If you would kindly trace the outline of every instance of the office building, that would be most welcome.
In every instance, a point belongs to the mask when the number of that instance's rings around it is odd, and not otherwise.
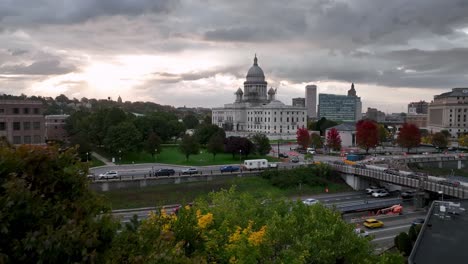
[[[315,85],[307,85],[306,87],[305,104],[306,102],[307,116],[309,118],[317,118],[317,86]]]
[[[303,107],[305,107],[305,98],[293,98],[292,101],[292,106]]]
[[[429,103],[424,101],[421,101],[417,102],[412,102],[408,104],[408,113],[411,114],[427,114],[428,112],[428,107]]]
[[[453,88],[451,92],[442,93],[442,94],[434,96],[434,100],[428,105],[428,128],[429,132],[434,133],[446,130],[450,133],[452,138],[455,139],[460,135],[467,133],[468,125],[467,119],[468,103],[468,88]]]
[[[385,120],[385,113],[375,108],[367,108],[367,111],[365,115],[367,119],[373,120],[379,123],[380,122],[384,122]]]
[[[15,100],[0,100],[0,137],[6,137],[7,141],[15,145],[22,144],[44,144],[45,142],[44,138],[45,134],[45,120],[43,114],[43,104],[39,101]]]
[[[338,121],[355,122],[362,118],[362,104],[360,98],[356,94],[356,92],[354,88],[354,84],[352,84],[351,88],[348,92],[348,95],[323,94],[319,94],[319,103],[318,112],[319,118],[325,117],[326,119]]]
[[[49,140],[65,142],[68,141],[68,134],[65,129],[65,122],[69,115],[49,115],[45,116],[45,122],[46,140],[49,141]]]

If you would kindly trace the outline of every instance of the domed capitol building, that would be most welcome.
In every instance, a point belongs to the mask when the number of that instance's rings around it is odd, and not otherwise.
[[[287,105],[275,99],[276,93],[276,89],[270,88],[267,92],[267,84],[263,70],[258,65],[258,60],[255,55],[253,66],[248,71],[244,85],[244,89],[239,88],[235,93],[236,99],[234,103],[229,104],[225,104],[223,108],[212,108],[212,123],[225,129],[228,134],[257,133],[265,134],[268,136],[281,135],[285,136],[290,135],[295,135],[297,128],[306,127],[307,116],[305,107]],[[229,133],[230,131],[237,133]]]

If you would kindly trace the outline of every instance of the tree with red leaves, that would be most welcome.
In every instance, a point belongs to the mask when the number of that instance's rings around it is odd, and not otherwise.
[[[333,128],[329,130],[327,134],[327,143],[328,147],[335,151],[339,151],[341,148],[341,140],[340,136],[338,132],[335,128]]]
[[[369,149],[374,148],[378,145],[379,139],[378,125],[373,121],[371,120],[361,120],[357,122],[356,127],[356,142],[359,147],[365,150],[367,155],[369,151]]]
[[[407,148],[409,153],[411,148],[418,147],[421,141],[421,135],[418,127],[413,124],[404,123],[398,134],[397,141],[398,145],[399,145],[404,148]]]
[[[302,148],[306,149],[308,146],[310,142],[310,136],[308,131],[307,128],[298,128],[297,133],[296,131],[297,138],[297,142]]]

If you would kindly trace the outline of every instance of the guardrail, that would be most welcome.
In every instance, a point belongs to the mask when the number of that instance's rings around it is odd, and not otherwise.
[[[417,179],[408,177],[404,175],[397,175],[386,173],[383,171],[372,169],[355,168],[355,167],[344,165],[339,164],[329,163],[330,166],[336,170],[344,173],[362,176],[390,183],[392,183],[417,189],[423,189],[427,191],[437,192],[442,191],[444,195],[447,195],[459,198],[464,199],[468,198],[468,189],[462,186],[449,186],[442,183],[438,181],[427,179],[424,177]]]

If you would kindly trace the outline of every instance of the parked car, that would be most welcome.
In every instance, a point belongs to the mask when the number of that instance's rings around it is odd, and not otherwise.
[[[366,219],[363,225],[368,228],[372,229],[375,228],[379,228],[384,226],[384,223],[382,221],[374,219],[375,218],[368,218],[370,219]]]
[[[460,182],[459,181],[449,180],[443,180],[438,182],[440,183],[438,184],[441,184],[453,187],[458,187],[460,186]]]
[[[273,162],[269,162],[268,167],[273,169],[277,169],[278,167],[278,163]]]
[[[313,205],[319,203],[319,200],[311,198],[309,198],[302,201],[305,205]]]
[[[416,192],[415,190],[409,190],[405,191],[400,194],[403,199],[408,199],[413,198]]]
[[[87,179],[91,180],[95,180],[96,178],[95,174],[91,173],[87,175]]]
[[[420,218],[416,219],[412,221],[412,226],[419,225],[420,225],[424,224],[425,220],[426,219]]]
[[[354,232],[360,237],[368,237],[369,235],[369,233],[365,230],[360,228],[356,228],[355,230],[354,228]]]
[[[356,164],[352,165],[354,168],[365,169],[367,168],[365,164]]]
[[[120,176],[119,175],[117,171],[108,171],[104,173],[98,175],[98,179],[100,180],[105,179],[116,179]]]
[[[188,168],[184,169],[181,171],[183,175],[187,175],[198,174],[199,172],[197,168]]]
[[[291,162],[296,163],[300,162],[299,161],[299,158],[296,156],[295,156],[291,158]]]
[[[382,187],[374,186],[368,186],[370,187],[366,188],[366,192],[367,194],[371,194],[376,191],[384,189]]]
[[[279,158],[288,158],[289,156],[285,153],[279,153]]]
[[[160,169],[154,172],[154,176],[171,176],[175,174],[175,170],[171,169]]]
[[[383,189],[379,189],[381,190],[374,191],[372,194],[372,196],[378,198],[378,197],[382,197],[389,196],[390,194],[387,190]]]
[[[307,148],[307,153],[313,155],[317,154],[316,153],[316,150],[313,148]]]
[[[228,165],[230,166],[224,166],[220,168],[220,170],[222,173],[225,172],[232,172],[239,171],[240,168],[237,166],[232,166]]]

